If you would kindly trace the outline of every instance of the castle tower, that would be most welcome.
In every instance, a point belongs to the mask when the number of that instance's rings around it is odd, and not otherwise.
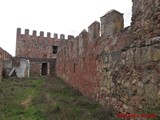
[[[112,10],[108,12],[107,13],[99,19],[101,19],[101,35],[108,36],[106,35],[111,35],[111,36],[116,33],[120,32],[121,28],[122,30],[124,26],[124,23],[123,14],[115,10]]]
[[[19,40],[21,33],[21,28],[17,28],[16,39],[16,54],[14,55],[19,56],[20,52],[19,45]]]

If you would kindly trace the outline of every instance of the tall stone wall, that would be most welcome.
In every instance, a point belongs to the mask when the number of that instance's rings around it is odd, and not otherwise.
[[[84,30],[74,39],[68,40],[65,45],[61,46],[59,50],[58,50],[56,67],[57,75],[63,78],[65,82],[78,89],[85,95],[87,95],[97,100],[104,105],[112,105],[119,111],[123,113],[137,113],[145,108],[146,106],[150,108],[159,108],[160,106],[158,102],[160,98],[160,74],[159,70],[160,60],[160,38],[158,34],[156,34],[159,29],[160,28],[154,27],[156,22],[157,26],[160,23],[160,21],[154,18],[159,16],[158,7],[159,9],[159,0],[153,0],[145,1],[143,0],[139,1],[133,0],[133,13],[131,26],[123,28],[123,14],[122,14],[115,10],[109,11],[108,13],[101,17],[101,29],[100,24],[96,21],[88,27],[88,32]],[[148,17],[147,13],[152,15]],[[148,26],[146,23],[147,20]]]

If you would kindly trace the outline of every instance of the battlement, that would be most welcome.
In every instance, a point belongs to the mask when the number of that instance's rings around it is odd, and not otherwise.
[[[72,35],[68,35],[68,40],[70,40],[74,39],[74,36]]]
[[[73,41],[72,45],[68,44],[65,44],[69,42],[61,42],[64,43],[60,45],[60,49],[59,50],[65,49],[67,46],[69,49],[73,49],[73,56],[76,57],[77,55],[81,55],[88,50],[88,46],[92,46],[99,37],[101,39],[102,36],[105,36],[105,38],[109,36],[113,38],[117,33],[121,33],[124,26],[124,23],[123,14],[115,10],[112,10],[108,12],[105,15],[100,18],[101,19],[101,23],[99,22],[98,21],[94,21],[90,26],[89,24],[88,31],[87,31],[84,29],[79,35],[74,38],[74,37],[69,35],[68,38],[68,40],[72,40]],[[61,40],[64,40],[65,38],[64,34],[61,34],[60,37]],[[114,39],[111,39],[110,43],[114,42]],[[101,24],[101,26],[99,25]],[[72,48],[69,48],[70,47]]]
[[[33,36],[36,36],[37,32],[36,30],[33,30]]]
[[[43,37],[44,37],[44,32],[42,31],[40,31],[40,36]]]
[[[24,35],[28,36],[40,37],[44,37],[44,32],[42,31],[40,31],[40,35],[39,36],[37,35],[37,31],[35,30],[33,30],[31,35],[29,34],[30,30],[29,29],[25,29],[24,32],[24,34],[21,33],[21,28],[17,28],[17,36]],[[60,37],[58,38],[58,34],[56,33],[53,34],[53,37],[52,36],[50,32],[47,32],[47,37],[45,38],[54,38],[57,39],[65,40],[65,35],[64,34],[60,34]],[[75,37],[72,35],[68,35],[68,39],[72,39]]]
[[[65,35],[64,34],[60,34],[60,39],[64,40],[65,39]]]
[[[39,32],[39,35],[37,35],[37,31],[36,30],[30,31],[29,29],[25,29],[23,34],[21,31],[21,28],[17,28],[16,48],[16,56],[18,57],[22,57],[39,58],[47,58],[49,59],[56,58],[56,56],[59,46],[64,46],[69,40],[73,40],[74,38],[74,36],[70,35],[68,35],[68,39],[67,37],[66,39],[64,34],[60,34],[58,39],[58,35],[59,34],[55,33],[51,35],[51,32],[47,32],[45,37],[45,33],[42,31]],[[30,32],[32,32],[31,34],[30,36]]]
[[[88,28],[88,31],[89,41],[91,41],[95,39],[96,39],[102,35],[107,36],[107,35],[111,35],[111,36],[116,33],[120,32],[123,28],[124,27],[124,23],[123,14],[115,10],[110,10],[112,11],[107,12],[105,15],[100,18],[101,22],[100,24],[98,21],[94,21]],[[47,37],[45,38],[56,38],[54,39],[69,40],[74,39],[74,36],[70,35],[67,36],[69,37],[65,39],[65,35],[64,34],[60,34],[59,38],[58,38],[58,34],[56,33],[53,34],[53,37],[51,37],[51,33],[49,32],[47,32]],[[32,35],[29,35],[29,29],[25,29],[25,33],[23,34],[21,34],[21,28],[17,28],[17,36],[22,35],[31,36],[35,36],[33,37],[37,36],[38,38],[37,33],[37,31],[35,30],[33,30]],[[44,37],[44,32],[42,31],[40,31],[40,35],[38,36],[43,37]],[[100,25],[101,23],[101,27]]]

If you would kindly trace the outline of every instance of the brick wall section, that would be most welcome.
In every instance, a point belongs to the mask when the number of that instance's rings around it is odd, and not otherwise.
[[[3,76],[2,73],[3,67],[3,63],[1,59],[0,60],[0,82]]]
[[[31,65],[30,63],[32,70],[31,68],[30,74],[31,72],[31,76],[39,76],[41,72],[41,65],[42,63],[38,61],[33,61],[32,63],[31,61]]]
[[[56,67],[57,75],[63,78],[65,82],[78,89],[85,95],[92,97],[100,102],[101,104],[106,105],[110,104],[114,106],[117,110],[123,113],[137,113],[146,106],[150,108],[159,106],[159,104],[156,104],[160,98],[160,83],[159,79],[160,75],[159,68],[160,62],[160,38],[157,33],[159,29],[157,26],[153,29],[155,23],[159,24],[160,22],[153,18],[160,16],[158,10],[159,6],[159,0],[151,0],[147,1],[143,0],[139,1],[133,0],[133,11],[132,22],[131,27],[123,28],[123,15],[117,11],[113,10],[109,12],[101,18],[101,32],[99,27],[100,23],[96,22],[92,23],[88,28],[88,32],[84,30],[74,39],[67,41],[65,45],[61,46],[58,52],[57,57],[57,62]],[[145,21],[149,22],[148,25],[144,24],[144,20]],[[145,14],[151,14],[149,17]],[[101,34],[99,37],[99,31]]]
[[[31,65],[30,63],[31,71],[30,69],[31,76],[37,76],[41,75],[42,71],[41,72],[42,69],[41,68],[43,63],[47,63],[48,65],[48,71],[47,69],[48,73],[52,74],[50,73],[54,73],[55,69],[55,65],[56,59],[52,59],[48,60],[50,59],[44,60],[40,60],[36,59],[32,60],[34,59],[30,60]]]
[[[3,75],[2,71],[3,73],[3,61],[5,60],[9,60],[12,56],[10,54],[0,47],[0,81],[2,79]]]

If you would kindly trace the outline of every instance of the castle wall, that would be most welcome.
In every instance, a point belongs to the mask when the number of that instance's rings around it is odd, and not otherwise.
[[[56,69],[57,75],[63,78],[65,82],[74,87],[78,89],[85,95],[87,95],[95,99],[104,105],[112,105],[119,111],[123,113],[137,113],[146,107],[153,108],[159,106],[158,102],[160,98],[160,82],[159,78],[160,74],[159,70],[160,60],[160,50],[159,52],[160,44],[160,38],[157,32],[159,30],[158,26],[154,27],[156,22],[157,26],[160,22],[153,18],[160,16],[158,10],[159,6],[159,0],[151,0],[147,1],[143,0],[139,1],[133,0],[133,13],[131,26],[123,28],[123,14],[119,13],[120,12],[114,10],[110,11],[101,18],[101,29],[100,27],[100,23],[96,22],[92,23],[88,28],[88,32],[84,30],[74,39],[69,40],[64,45],[59,48],[57,55],[57,60]],[[148,21],[148,25],[144,23]],[[148,14],[152,14],[149,17]]]

